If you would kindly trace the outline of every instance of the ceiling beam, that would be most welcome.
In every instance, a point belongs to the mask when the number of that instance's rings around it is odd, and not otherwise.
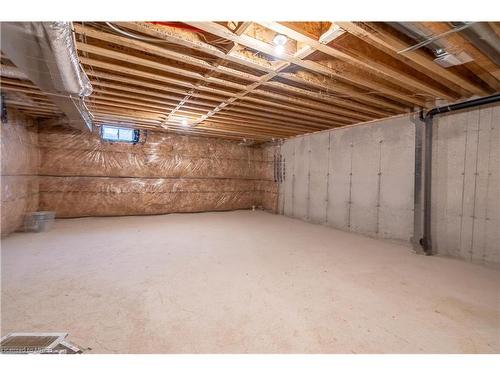
[[[405,103],[410,103],[422,106],[425,105],[425,101],[413,96],[404,94],[403,92],[389,88],[376,82],[372,82],[368,79],[364,79],[347,74],[344,72],[340,73],[329,67],[310,60],[303,60],[304,56],[289,55],[289,53],[277,54],[272,45],[253,38],[247,35],[235,36],[228,30],[222,26],[212,22],[187,22],[191,25],[218,36],[241,44],[247,47],[272,56],[278,59],[330,77],[340,78],[358,86],[367,87],[380,93]],[[315,51],[314,47],[306,46],[305,48],[309,47],[308,55]]]
[[[361,23],[357,22],[337,22],[337,24],[351,34],[399,60],[408,63],[408,60],[414,63],[413,67],[422,69],[423,73],[434,79],[438,78],[443,79],[456,85],[467,91],[469,94],[486,95],[487,93],[483,88],[465,79],[455,72],[446,69],[435,63],[433,59],[419,50],[410,51],[403,54],[397,53],[411,46],[410,45],[373,23],[365,26]]]
[[[470,55],[474,60],[474,62],[487,72],[500,81],[500,68],[491,60],[477,48],[462,37],[460,33],[452,33],[443,38],[454,50],[460,51],[464,51]],[[417,23],[432,34],[440,34],[449,31],[453,27],[441,22],[422,22]]]
[[[76,26],[76,30],[83,35],[89,36],[110,42],[119,43],[128,47],[142,49],[149,53],[153,53],[159,56],[173,58],[179,55],[184,56],[176,52],[171,52],[164,48],[113,35],[105,32],[94,30],[88,27]],[[338,93],[350,98],[358,99],[370,104],[380,106],[385,104],[382,100],[378,100],[369,95],[348,88],[341,84],[329,85],[314,78],[307,80],[302,78],[298,75],[287,73],[287,78],[294,78],[304,84],[318,89],[318,85],[326,91],[330,90]],[[209,64],[204,61],[189,57],[189,59],[183,58],[179,58],[181,61],[205,68],[210,69],[212,73],[227,73],[226,68]],[[205,86],[205,82],[212,82],[207,80],[211,73],[203,74],[203,80],[198,82],[198,84],[190,84],[191,91],[186,93],[185,99],[189,98],[195,90]],[[232,76],[252,81],[259,80],[259,76],[253,76],[246,73],[242,73],[233,69],[231,73]],[[332,94],[329,99],[327,95],[323,94],[323,99],[333,101],[337,104],[352,107],[355,106],[346,100],[336,98]],[[122,61],[126,60],[128,55],[113,53],[106,55],[106,57],[118,58]],[[101,54],[105,54],[106,49],[82,46],[81,50],[90,49]],[[386,103],[385,106],[397,111],[399,113],[404,110],[402,107]],[[241,92],[246,88],[242,85],[235,85],[230,81],[227,86],[238,88]],[[332,35],[330,31],[325,34],[324,40],[328,42],[328,37]],[[284,90],[293,91],[293,87],[282,87]],[[214,64],[221,63],[223,59],[219,58]],[[201,78],[198,76],[194,75],[190,75],[191,78]],[[310,84],[310,80],[315,80],[315,85]],[[224,80],[215,82],[224,85]],[[154,63],[149,67],[155,67],[159,63]],[[231,54],[235,47],[233,47],[227,54]],[[141,63],[141,60],[133,60],[133,62]],[[238,30],[243,33],[243,27]],[[179,103],[179,108],[184,100]],[[357,110],[362,109],[357,105]]]
[[[275,108],[279,108],[286,109],[289,114],[297,113],[309,115],[307,117],[313,119],[323,119],[326,121],[336,121],[352,123],[352,122],[372,119],[373,117],[350,111],[334,110],[334,112],[340,112],[344,115],[339,115],[329,112],[332,108],[327,105],[317,104],[311,101],[301,100],[291,97],[284,98],[289,101],[295,101],[292,103],[281,103],[247,96],[240,104],[249,108],[259,108],[265,111],[275,111]],[[106,88],[109,94],[134,98],[137,95],[131,96],[130,92],[141,94],[141,99],[146,101],[160,104],[164,104],[166,100],[179,100],[181,97],[163,93],[171,91],[168,87],[138,80],[128,78],[107,73],[102,73],[94,70],[89,72],[89,76],[98,76],[107,80],[91,80],[96,87],[96,91],[100,92],[100,87]],[[197,98],[210,99],[210,102],[204,101],[207,106],[214,106],[220,98],[210,96],[196,93],[192,95]],[[153,88],[159,91],[146,90],[138,88],[143,86]],[[313,105],[314,113],[306,106]],[[131,84],[135,86],[127,86],[122,84],[123,82]],[[276,95],[275,99],[283,99],[281,95]],[[179,89],[180,95],[186,92]],[[152,99],[154,98],[164,99],[165,100]],[[116,92],[115,89],[120,91]]]
[[[137,76],[150,79],[169,83],[180,86],[187,87],[193,91],[186,91],[170,88],[171,91],[181,92],[185,95],[197,96],[193,89],[195,89],[229,97],[236,94],[230,91],[197,85],[192,82],[131,68],[82,56],[80,59],[81,63],[94,67]],[[339,98],[332,95],[323,94],[312,91],[307,93],[303,90],[307,96],[316,98],[339,106],[338,110],[337,108],[329,106],[331,111],[341,114],[346,114],[342,107],[349,108],[357,112],[351,114],[367,112],[368,113],[375,113],[379,115],[385,115],[388,113],[360,104],[352,103],[351,101]],[[119,59],[124,62],[128,60],[126,54],[119,53],[112,51],[107,54],[105,49],[89,46],[91,47],[83,47],[83,49],[100,52],[107,57],[114,57]],[[256,82],[257,84],[247,86],[231,83],[231,87],[239,89],[238,94],[244,91],[253,90],[259,86],[261,82]],[[295,95],[300,89],[293,86],[285,85],[280,85],[280,89]],[[151,63],[144,59],[134,59],[133,61],[138,64],[143,63],[150,67],[159,63]],[[267,82],[270,78],[268,77],[274,77],[276,73],[263,75],[260,79],[263,83]],[[262,95],[275,97],[280,94],[270,93],[266,93]],[[289,101],[289,96],[282,94],[280,95],[284,100]],[[223,86],[223,82],[216,82]],[[91,69],[88,74],[93,74]]]
[[[195,126],[209,118],[214,114],[218,112],[231,103],[242,98],[256,89],[260,86],[265,84],[291,65],[292,61],[278,62],[273,71],[259,78],[259,81],[249,85],[245,89],[245,90],[234,95],[221,103],[211,111],[210,111],[199,119],[192,125]],[[230,39],[237,43],[246,35],[236,35],[222,26],[213,23],[209,23],[208,29],[212,29],[212,25],[219,31],[218,36],[222,37],[228,33],[231,34]],[[306,46],[295,52],[290,60],[301,60],[314,52],[314,49],[309,46]],[[305,92],[306,90],[302,93],[308,95],[313,95],[313,92]],[[294,88],[295,92],[299,90],[298,88]],[[277,81],[272,83],[276,85]]]

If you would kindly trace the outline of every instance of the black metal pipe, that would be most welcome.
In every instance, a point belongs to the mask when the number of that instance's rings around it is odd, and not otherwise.
[[[423,110],[420,113],[420,122],[418,118],[414,118],[411,120],[415,127],[415,143],[414,166],[414,212],[413,235],[411,239],[414,249],[417,254],[425,254],[421,242],[423,235],[423,187],[422,183],[423,179],[423,150],[424,128],[422,124],[423,118]]]
[[[432,172],[432,153],[433,131],[433,115],[429,116],[425,115],[424,120],[425,131],[424,146],[425,153],[424,160],[424,194],[423,231],[423,237],[421,241],[422,246],[426,255],[432,255],[431,223],[431,216]]]
[[[423,235],[420,241],[426,255],[432,255],[431,220],[431,205],[432,183],[432,164],[433,120],[434,116],[441,114],[469,108],[494,103],[500,101],[500,94],[493,95],[463,102],[434,108],[426,113],[420,112],[420,118],[424,121],[425,131],[424,149],[425,147],[424,160],[424,202],[423,225]]]
[[[493,95],[485,97],[474,99],[467,101],[450,105],[443,106],[441,107],[437,107],[429,111],[425,114],[424,119],[431,118],[438,114],[446,113],[449,112],[468,108],[472,107],[494,103],[500,101],[500,93],[498,93]]]

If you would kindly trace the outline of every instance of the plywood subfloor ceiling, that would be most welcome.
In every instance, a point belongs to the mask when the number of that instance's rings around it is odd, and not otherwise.
[[[437,99],[452,102],[475,96],[484,96],[500,91],[500,70],[494,59],[461,33],[453,30],[456,26],[443,22],[406,24],[427,38],[413,38],[396,23],[344,22],[125,22],[112,23],[74,22],[74,27],[81,63],[91,80],[94,90],[87,102],[97,124],[114,123],[143,128],[251,140],[259,142],[372,120],[412,111],[418,108],[435,106]],[[61,114],[48,97],[27,80],[2,77],[2,91],[7,93],[7,103],[37,117],[54,117]],[[447,52],[464,60],[460,64],[446,68],[435,62],[436,56],[428,45],[401,53],[406,49],[431,38]],[[278,33],[287,36],[284,53],[278,53],[273,40]],[[498,34],[499,28],[497,23],[483,23],[486,27]],[[10,64],[6,56],[2,55],[2,66]]]

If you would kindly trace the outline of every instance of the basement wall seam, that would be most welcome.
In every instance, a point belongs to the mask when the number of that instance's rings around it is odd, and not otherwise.
[[[281,148],[282,156],[287,162],[286,169],[296,171],[302,145],[310,144],[311,153],[310,166],[307,177],[310,181],[310,221],[340,229],[379,238],[399,240],[410,242],[414,232],[414,219],[415,135],[416,127],[412,120],[414,116],[410,114],[371,122],[363,125],[338,128],[287,139]],[[434,151],[432,231],[436,253],[483,264],[500,264],[500,132],[499,127],[500,105],[491,105],[483,108],[438,116],[433,146]],[[287,179],[278,187],[282,205],[281,214],[308,221],[301,213],[293,208],[307,201],[307,196],[296,191],[296,187],[301,185],[300,175],[292,179]],[[320,220],[314,220],[315,201],[322,201]],[[320,175],[325,189],[316,186]],[[326,170],[321,170],[316,166],[325,166]],[[455,222],[461,226],[455,228]]]

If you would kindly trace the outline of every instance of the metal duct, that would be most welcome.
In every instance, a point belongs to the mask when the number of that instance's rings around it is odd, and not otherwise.
[[[432,33],[426,32],[425,29],[420,27],[416,24],[409,22],[403,22],[399,23],[391,22],[389,24],[398,31],[405,34],[415,40],[420,42],[397,53],[403,53],[415,50],[424,47],[431,50],[435,57],[434,61],[441,66],[445,68],[466,63],[474,60],[464,50],[457,53],[452,53],[448,51],[449,47],[448,43],[443,39],[449,34],[464,31],[469,28],[473,27],[474,23],[462,23],[449,31],[438,35],[432,35]]]
[[[17,68],[13,66],[3,65],[5,64],[0,64],[0,75],[3,77],[11,78],[16,79],[23,79],[25,80],[29,78],[22,72]]]
[[[54,103],[67,117],[70,125],[81,130],[92,130],[92,117],[85,104],[84,99],[92,93],[92,87],[88,78],[79,63],[71,22],[6,22],[1,24],[1,49],[16,66],[22,72],[47,95]]]
[[[445,48],[444,46],[436,41],[431,41],[427,40],[432,36],[430,35],[425,35],[417,28],[411,23],[407,22],[388,22],[389,25],[398,31],[419,42],[427,42],[425,46],[434,51]]]
[[[475,23],[468,28],[461,30],[460,33],[470,42],[493,61],[494,61],[496,65],[500,65],[500,40],[494,30],[486,23],[482,22],[480,23]],[[464,23],[460,22],[450,22],[455,27],[459,27]]]

